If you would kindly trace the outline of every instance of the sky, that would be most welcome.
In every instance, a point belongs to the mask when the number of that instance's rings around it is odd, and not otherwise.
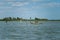
[[[38,17],[36,18],[41,18],[54,19],[60,19],[60,0],[0,0],[0,18],[9,17],[18,17],[22,18],[20,17],[25,18],[31,18],[29,17],[33,18]]]

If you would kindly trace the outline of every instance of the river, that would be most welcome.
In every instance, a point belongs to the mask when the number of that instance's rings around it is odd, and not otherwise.
[[[5,21],[0,21],[0,40],[60,40],[60,21],[44,21],[40,22],[37,24],[32,24],[28,21],[22,21],[24,22],[16,21],[10,21],[6,23]],[[41,23],[43,24],[40,24]]]

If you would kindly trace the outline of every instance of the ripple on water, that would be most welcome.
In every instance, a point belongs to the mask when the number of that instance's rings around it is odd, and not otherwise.
[[[60,26],[59,28],[60,24],[60,23],[56,22],[42,22],[45,24],[36,24],[38,25],[31,24],[28,22],[10,22],[6,23],[4,22],[0,22],[0,39],[3,40],[60,40]]]

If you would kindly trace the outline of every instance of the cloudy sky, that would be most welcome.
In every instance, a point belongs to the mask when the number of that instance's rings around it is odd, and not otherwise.
[[[42,18],[55,19],[60,19],[60,0],[0,0],[0,18],[9,17],[17,17],[28,18],[33,17],[31,18],[39,17],[37,18]]]

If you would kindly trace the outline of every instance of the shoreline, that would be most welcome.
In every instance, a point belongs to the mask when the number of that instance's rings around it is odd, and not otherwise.
[[[35,21],[35,20],[7,20],[7,21]],[[46,21],[60,21],[60,20],[46,20]],[[45,20],[37,20],[37,21],[45,21]],[[3,20],[0,20],[0,21],[3,21]],[[5,20],[4,21],[5,21]]]

